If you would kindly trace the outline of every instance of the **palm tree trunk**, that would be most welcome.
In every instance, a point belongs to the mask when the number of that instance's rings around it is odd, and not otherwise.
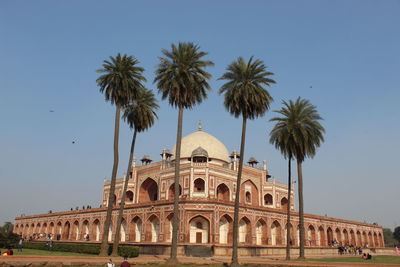
[[[233,235],[232,258],[231,267],[237,267],[239,266],[238,257],[238,236],[239,214],[240,194],[240,190],[242,173],[244,156],[245,143],[246,127],[246,119],[247,118],[243,117],[242,129],[241,142],[240,152],[239,167],[236,185],[236,192],[235,199],[234,214]]]
[[[170,259],[168,259],[167,264],[172,266],[178,264],[177,255],[178,236],[179,230],[179,192],[180,170],[180,159],[181,147],[182,131],[183,109],[182,107],[179,107],[178,116],[177,136],[176,143],[175,167],[174,192],[175,197],[174,198],[174,203],[172,228],[172,239]]]
[[[120,105],[116,104],[115,124],[114,133],[114,161],[112,170],[112,174],[109,195],[108,200],[108,204],[105,223],[104,224],[101,246],[99,256],[108,256],[108,239],[109,229],[111,222],[111,218],[113,206],[115,189],[117,171],[119,158],[118,151],[119,135],[120,113]]]
[[[113,245],[112,256],[118,256],[118,248],[120,240],[120,233],[121,225],[125,203],[125,198],[129,181],[129,176],[132,164],[137,133],[137,131],[135,128],[131,144],[130,155],[129,157],[127,170],[125,179],[123,189],[120,206],[119,209],[117,222],[116,227],[115,236]]]
[[[290,212],[291,204],[291,184],[292,186],[291,179],[291,156],[289,156],[288,159],[288,193],[287,220],[287,224],[286,249],[286,260],[290,260],[291,234],[291,216]]]
[[[304,222],[303,193],[303,189],[302,168],[302,162],[298,160],[297,161],[298,181],[298,185],[299,205],[299,224],[300,244],[300,253],[299,258],[301,259],[305,259],[305,253],[304,249],[305,243],[305,237]]]

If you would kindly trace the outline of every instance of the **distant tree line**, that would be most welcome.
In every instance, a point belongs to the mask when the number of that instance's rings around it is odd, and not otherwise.
[[[400,246],[400,226],[396,226],[393,232],[390,228],[383,228],[383,231],[384,239],[386,247],[389,247]]]

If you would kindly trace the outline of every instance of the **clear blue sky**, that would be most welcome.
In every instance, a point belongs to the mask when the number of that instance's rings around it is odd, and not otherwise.
[[[315,158],[304,162],[305,212],[361,221],[376,222],[387,227],[399,226],[400,182],[398,160],[400,128],[399,94],[400,74],[400,1],[133,1],[3,1],[0,5],[0,223],[12,219],[17,215],[63,210],[82,205],[99,206],[101,198],[103,178],[111,176],[114,109],[99,92],[95,82],[103,60],[120,52],[135,56],[139,59],[149,81],[147,86],[155,90],[153,82],[154,72],[161,49],[179,41],[191,41],[199,44],[216,66],[209,69],[213,76],[209,98],[193,110],[184,112],[184,135],[194,131],[198,120],[202,120],[204,129],[224,142],[230,151],[239,148],[241,121],[230,116],[223,107],[223,99],[217,92],[222,83],[218,80],[227,65],[239,56],[261,58],[275,75],[277,84],[268,89],[275,100],[271,110],[280,109],[281,101],[303,96],[317,106],[326,129],[326,140]],[[268,135],[273,125],[268,121],[274,114],[269,111],[266,116],[248,124],[246,159],[253,156],[260,160],[266,159],[271,174],[281,181],[286,181],[286,163],[280,154],[268,142]],[[149,155],[156,160],[163,148],[173,148],[176,132],[177,111],[161,101],[159,120],[152,129],[138,137],[137,156]],[[131,132],[123,123],[120,138],[120,176],[126,168]]]

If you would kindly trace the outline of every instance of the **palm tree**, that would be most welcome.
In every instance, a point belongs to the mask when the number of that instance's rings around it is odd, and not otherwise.
[[[231,266],[239,266],[238,259],[238,228],[239,206],[240,189],[244,155],[246,128],[246,123],[247,119],[254,119],[265,114],[269,107],[273,99],[264,87],[276,82],[268,77],[274,74],[267,71],[267,68],[261,60],[253,60],[252,56],[247,63],[241,56],[236,61],[232,62],[227,68],[227,72],[222,75],[218,80],[228,80],[219,90],[220,94],[224,93],[224,105],[229,112],[237,118],[241,116],[243,121],[242,128],[239,168],[238,172],[234,214],[233,239],[233,244],[232,261]]]
[[[132,139],[130,152],[127,170],[127,174],[124,181],[122,196],[117,221],[114,241],[112,255],[117,256],[118,254],[118,249],[120,238],[120,232],[123,213],[125,202],[125,198],[127,190],[134,152],[135,145],[137,133],[143,132],[152,126],[157,118],[158,118],[156,112],[155,112],[159,107],[152,91],[147,89],[143,89],[139,91],[137,99],[132,101],[126,106],[124,108],[123,117],[124,119],[134,131]]]
[[[284,158],[288,160],[288,190],[287,217],[287,221],[286,246],[286,260],[290,260],[291,234],[291,215],[290,211],[291,205],[291,188],[292,184],[291,177],[291,160],[293,159],[294,147],[294,142],[292,134],[293,129],[292,129],[290,124],[286,121],[281,121],[277,118],[273,118],[269,121],[279,121],[275,125],[270,134],[270,143],[274,145],[276,149],[280,150],[284,157]],[[279,112],[278,110],[274,112]]]
[[[324,140],[323,134],[325,131],[323,127],[318,121],[323,119],[318,113],[315,106],[311,104],[308,100],[298,97],[295,102],[291,101],[287,102],[283,101],[284,108],[276,112],[283,116],[271,119],[272,121],[276,121],[277,123],[271,134],[271,138],[280,131],[283,139],[279,141],[285,147],[284,152],[289,156],[295,157],[297,161],[298,181],[299,209],[300,257],[298,258],[305,259],[304,250],[304,216],[303,193],[302,163],[306,157],[314,157],[317,149]],[[294,153],[291,155],[290,152]]]
[[[163,100],[168,99],[169,104],[178,109],[178,120],[176,144],[174,194],[179,197],[180,160],[182,129],[183,109],[191,109],[195,105],[201,103],[207,96],[207,90],[212,90],[207,81],[211,78],[211,74],[203,70],[209,66],[214,66],[213,62],[201,59],[209,53],[199,51],[200,47],[190,42],[186,43],[179,43],[176,47],[173,43],[170,50],[163,49],[162,52],[164,56],[159,58],[160,62],[155,72],[156,76],[154,80],[162,97]],[[173,230],[172,236],[171,253],[168,264],[173,265],[177,263],[178,222],[179,199],[175,196],[174,200],[173,222],[172,226]]]
[[[121,107],[127,104],[129,100],[137,97],[138,93],[143,87],[142,82],[145,82],[146,80],[142,73],[144,69],[137,66],[139,61],[131,56],[123,55],[119,54],[115,58],[110,56],[110,61],[104,59],[103,68],[96,71],[102,74],[96,81],[100,88],[100,92],[104,93],[106,101],[110,101],[112,105],[116,105],[114,136],[114,160],[111,179],[110,190],[109,192],[106,218],[104,226],[100,251],[100,256],[106,256],[108,253],[108,237],[111,220],[112,210],[112,204],[114,201],[114,197],[116,178],[118,166],[118,150],[119,134],[120,112]]]

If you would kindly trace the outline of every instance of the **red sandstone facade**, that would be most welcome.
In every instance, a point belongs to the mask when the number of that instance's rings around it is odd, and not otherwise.
[[[200,244],[227,247],[231,246],[232,240],[233,214],[238,164],[238,155],[234,151],[230,156],[224,146],[218,139],[200,130],[182,139],[180,186],[180,223],[179,242],[185,244]],[[114,237],[115,226],[119,202],[123,196],[127,200],[121,230],[121,241],[126,243],[145,244],[167,244],[171,243],[174,176],[174,148],[171,153],[163,149],[162,160],[154,163],[148,157],[144,157],[140,166],[133,165],[131,171],[128,175],[129,183],[127,195],[122,196],[122,186],[124,178],[118,179],[115,194],[113,217],[109,238],[110,242]],[[286,233],[287,185],[271,181],[265,162],[260,169],[252,158],[248,165],[244,166],[240,197],[239,243],[244,247],[283,247],[286,243]],[[55,239],[75,241],[83,240],[85,235],[89,235],[89,242],[100,242],[105,216],[110,183],[105,181],[103,195],[103,208],[35,215],[16,218],[14,232],[25,237],[41,234],[52,234]],[[305,219],[306,247],[328,247],[336,240],[338,244],[375,247],[384,247],[382,227],[377,225],[306,214]],[[299,245],[298,230],[298,214],[292,205],[291,241],[294,247]],[[290,194],[294,203],[294,192]]]

